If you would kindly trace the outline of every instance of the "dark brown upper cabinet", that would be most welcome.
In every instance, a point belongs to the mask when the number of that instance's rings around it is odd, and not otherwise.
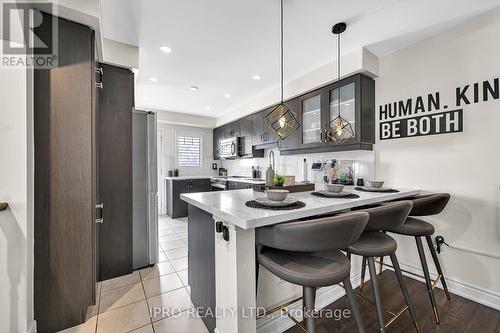
[[[302,153],[310,153],[350,150],[371,150],[375,139],[375,87],[374,80],[362,74],[358,74],[300,96],[297,103],[299,122],[301,126],[298,130],[298,143],[295,147],[293,143],[283,144],[282,154],[287,155]],[[342,144],[327,141],[324,134],[324,130],[332,120],[338,116],[338,110],[339,88],[340,90],[340,104],[341,116],[349,122],[354,130],[355,136]]]
[[[353,150],[371,150],[375,140],[375,84],[374,80],[362,74],[357,74],[317,89],[284,102],[291,111],[296,113],[300,126],[297,130],[284,140],[279,140],[275,132],[265,117],[277,106],[272,106],[242,119],[238,124],[241,135],[245,137],[242,148],[243,157],[255,157],[255,149],[262,150],[268,148],[278,147],[282,155]],[[340,145],[325,140],[323,131],[338,114],[338,89],[340,89],[341,116],[351,123],[355,136],[351,139]],[[214,156],[217,160],[218,156],[215,152],[219,149],[220,141],[219,137],[235,127],[234,122],[214,129]],[[253,155],[249,153],[249,142],[248,137],[251,132]]]

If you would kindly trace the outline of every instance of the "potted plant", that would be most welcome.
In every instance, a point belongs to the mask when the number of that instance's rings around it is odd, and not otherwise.
[[[287,179],[283,176],[276,174],[274,177],[274,185],[277,186],[283,186],[286,180]]]

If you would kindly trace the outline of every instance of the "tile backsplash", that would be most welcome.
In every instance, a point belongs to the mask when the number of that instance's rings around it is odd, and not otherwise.
[[[328,174],[328,168],[324,171],[311,171],[312,162],[329,162],[333,159],[340,161],[354,161],[354,167],[355,179],[359,178],[370,179],[374,177],[375,163],[375,156],[374,151],[354,151],[327,153],[307,154],[284,156],[280,155],[278,149],[273,149],[275,156],[275,171],[281,175],[292,175],[296,177],[296,181],[303,181],[303,160],[306,159],[308,166],[308,180],[317,184],[322,184],[323,175]],[[270,163],[269,156],[270,149],[265,151],[265,157],[261,158],[230,160],[224,160],[219,164],[228,170],[228,175],[243,176],[251,177],[251,172],[252,166],[259,167],[262,173],[262,177],[265,178],[265,172]]]

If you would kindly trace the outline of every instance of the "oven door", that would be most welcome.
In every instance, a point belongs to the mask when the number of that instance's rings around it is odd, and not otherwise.
[[[226,186],[220,183],[211,183],[211,187],[210,190],[213,191],[222,191],[226,190]]]

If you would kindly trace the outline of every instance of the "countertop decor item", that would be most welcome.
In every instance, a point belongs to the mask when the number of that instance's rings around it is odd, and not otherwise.
[[[337,101],[338,116],[331,121],[327,126],[325,130],[326,135],[325,137],[327,141],[331,141],[337,144],[341,144],[350,139],[354,137],[354,132],[350,122],[341,116],[341,90],[340,85],[337,89],[338,96]],[[345,31],[347,27],[346,23],[336,23],[332,28],[332,33],[337,35],[337,65],[338,83],[340,83],[341,73],[341,34]]]
[[[280,207],[273,207],[264,205],[260,203],[255,200],[250,200],[245,203],[246,206],[252,208],[257,208],[271,210],[294,210],[302,208],[303,208],[307,205],[304,202],[298,201],[291,205]]]
[[[8,203],[2,202],[0,202],[0,211],[6,210],[8,206]]]
[[[274,177],[274,185],[277,186],[282,186],[284,185],[286,180],[285,176],[280,176],[282,175],[275,174]]]
[[[368,180],[367,183],[369,187],[374,188],[382,188],[382,187],[384,183],[384,181],[374,180]]]
[[[288,190],[274,189],[269,189],[271,190],[266,190],[265,193],[268,199],[272,201],[276,201],[280,202],[284,201],[287,197],[289,193],[289,191]]]
[[[389,188],[372,188],[368,187],[364,186],[366,187],[355,187],[354,189],[358,191],[368,192],[383,193],[398,193],[399,191],[395,189]]]
[[[275,186],[265,186],[267,185],[254,186],[254,190],[258,192],[263,192],[268,189],[285,189],[289,191],[290,193],[305,192],[314,191],[315,189],[315,184],[313,183],[305,182],[307,183],[302,182],[302,183],[298,182],[300,183],[296,183],[293,185],[287,186],[287,185],[279,187]]]
[[[283,176],[285,177],[285,181],[284,185],[289,186],[294,185],[295,183],[295,176]]]
[[[280,139],[283,140],[287,138],[291,134],[301,126],[298,121],[296,112],[291,111],[284,103],[284,19],[283,0],[280,0],[280,65],[281,81],[280,79],[281,87],[281,99],[279,105],[274,108],[270,113],[265,116],[267,120]]]
[[[316,192],[312,192],[311,195],[322,197],[334,198],[349,199],[356,199],[360,197],[360,196],[351,192],[345,192],[345,191],[338,193],[331,192],[325,191],[318,191]]]
[[[326,187],[328,192],[337,193],[341,193],[343,191],[344,187],[344,185],[340,184],[325,184]]]
[[[271,200],[269,198],[265,197],[259,197],[261,198],[257,198],[254,200],[260,204],[271,207],[282,207],[289,206],[296,203],[297,199],[289,197],[281,201]]]
[[[274,162],[274,151],[271,150],[269,153],[269,166],[267,170],[266,171],[266,178],[265,182],[266,186],[273,186],[274,184],[274,178],[275,174],[274,167],[275,167]]]

